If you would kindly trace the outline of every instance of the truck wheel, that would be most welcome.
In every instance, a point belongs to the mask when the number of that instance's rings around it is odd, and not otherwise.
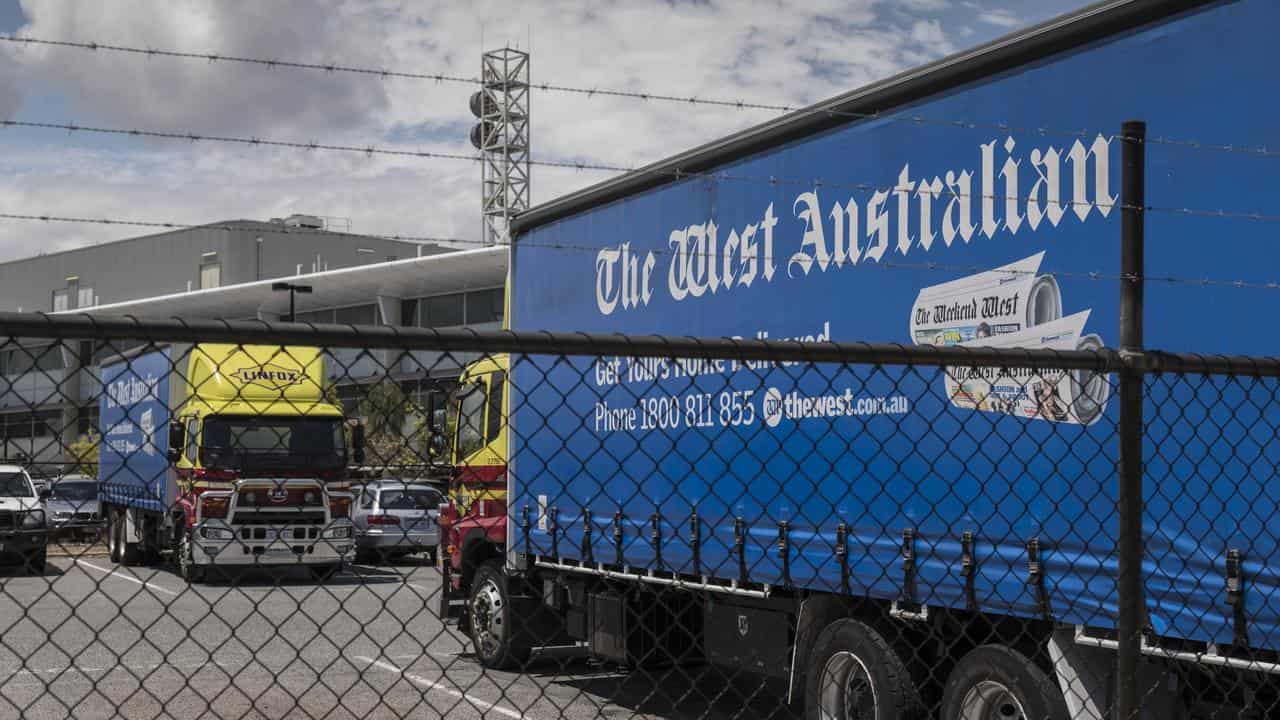
[[[183,532],[176,554],[178,563],[179,573],[182,579],[189,584],[201,582],[204,578],[204,569],[195,564],[193,552],[191,532],[187,530]]]
[[[106,537],[109,553],[109,558],[112,563],[118,564],[122,562],[122,556],[120,548],[122,533],[122,524],[119,518],[119,514],[114,508],[110,508],[107,513]]]
[[[121,509],[117,516],[118,526],[117,545],[121,564],[128,566],[136,566],[142,563],[143,555],[140,543],[127,542],[129,518],[127,509]]]
[[[942,720],[1067,720],[1068,713],[1063,695],[1054,681],[1031,660],[1017,651],[1001,645],[985,645],[972,650],[959,661],[947,681],[942,702]]]
[[[44,575],[46,569],[47,559],[47,549],[42,549],[33,552],[25,558],[25,568],[28,573],[35,575]]]
[[[333,578],[339,571],[341,566],[337,564],[328,564],[324,565],[314,565],[308,566],[309,573],[315,582],[323,583]]]
[[[499,561],[489,561],[479,567],[473,579],[469,602],[470,622],[470,634],[477,657],[483,666],[495,669],[508,669],[525,665],[531,653],[531,647],[522,640],[511,604],[506,576]]]
[[[811,720],[911,720],[923,716],[920,698],[903,661],[879,634],[862,622],[847,618],[832,623],[822,630],[810,653],[806,672],[805,717]]]

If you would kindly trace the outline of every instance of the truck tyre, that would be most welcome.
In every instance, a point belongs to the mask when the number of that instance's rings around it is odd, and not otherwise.
[[[341,570],[341,564],[326,564],[324,565],[311,565],[307,567],[313,580],[319,583],[323,583],[331,579]]]
[[[821,631],[809,655],[805,676],[805,717],[810,720],[914,720],[924,716],[919,695],[904,663],[884,639],[874,630],[858,620],[845,618],[832,623]]]
[[[122,554],[120,549],[122,534],[122,524],[119,517],[120,513],[114,508],[109,508],[106,514],[107,523],[106,530],[106,539],[108,546],[109,554],[109,558],[112,563],[117,564],[122,563]]]
[[[139,543],[132,543],[127,541],[129,520],[127,508],[120,508],[114,515],[115,525],[116,551],[112,558],[114,562],[128,566],[135,566],[141,564],[142,558],[142,551]]]
[[[201,582],[204,578],[204,569],[195,564],[193,553],[193,541],[190,530],[184,530],[181,535],[181,539],[175,554],[180,575],[183,580],[189,584]]]
[[[33,552],[24,559],[26,571],[30,574],[37,575],[44,575],[47,563],[47,549],[43,548]]]
[[[942,720],[1067,720],[1068,713],[1063,695],[1053,680],[1031,660],[1017,651],[1001,645],[985,645],[972,650],[959,661],[947,680],[942,703]]]
[[[472,581],[468,608],[470,616],[470,634],[477,658],[484,667],[495,669],[509,669],[524,666],[531,653],[531,647],[519,630],[511,602],[507,579],[500,561],[492,560],[481,565],[477,570]]]

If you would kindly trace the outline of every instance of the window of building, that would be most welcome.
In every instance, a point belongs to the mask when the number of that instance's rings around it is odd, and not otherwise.
[[[363,325],[371,325],[377,323],[377,309],[375,304],[364,305],[344,308],[340,308],[335,311],[335,322],[342,324]]]
[[[331,309],[303,312],[296,313],[296,322],[301,322],[330,324],[334,322],[334,311]]]
[[[465,321],[465,296],[461,293],[444,295],[425,298],[421,300],[421,313],[420,326],[425,327],[445,327],[463,325]]]
[[[52,345],[41,348],[37,348],[32,351],[35,356],[34,361],[36,368],[42,371],[54,371],[64,369],[65,365],[61,345]]]
[[[48,413],[19,413],[5,416],[4,421],[5,426],[4,430],[6,438],[13,439],[36,438],[48,436],[53,433],[59,425],[57,417]]]
[[[69,309],[69,291],[66,289],[54,290],[52,296],[52,312],[61,312]]]
[[[201,289],[207,289],[220,287],[220,278],[221,264],[215,261],[213,262],[202,262],[200,269],[199,280]]]
[[[63,369],[64,365],[61,346],[50,346],[38,347],[22,347],[4,353],[4,370],[6,374],[19,375],[37,370],[44,371],[54,371]]]
[[[409,299],[401,301],[401,320],[400,324],[404,326],[416,326],[418,323],[418,315],[417,317],[419,302],[417,299]]]
[[[78,287],[76,308],[87,308],[92,307],[95,303],[94,289],[91,287],[82,287]]]
[[[33,356],[30,350],[24,348],[18,349],[5,353],[6,359],[5,365],[6,373],[12,375],[19,375],[28,372],[34,368]]]
[[[97,431],[98,427],[99,410],[97,406],[88,406],[90,407],[80,409],[77,415],[77,429],[78,435],[88,435]]]
[[[502,289],[494,289],[466,293],[466,323],[473,324],[496,322],[501,322],[503,317],[504,293]]]

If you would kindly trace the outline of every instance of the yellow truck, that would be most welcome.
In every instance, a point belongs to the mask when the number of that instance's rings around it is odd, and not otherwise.
[[[258,566],[306,566],[318,580],[327,577],[347,563],[353,547],[347,467],[363,462],[363,428],[347,422],[341,408],[325,399],[323,352],[311,347],[200,344],[147,347],[102,361],[101,380],[99,484],[111,560],[134,565],[170,557],[187,581],[199,581],[212,569],[226,570]]]

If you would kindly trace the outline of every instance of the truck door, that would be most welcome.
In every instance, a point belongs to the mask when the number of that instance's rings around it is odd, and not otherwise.
[[[463,377],[455,395],[452,432],[453,454],[456,475],[454,499],[460,516],[470,515],[475,502],[488,503],[505,500],[506,444],[506,427],[504,407],[505,389],[505,371],[495,364],[485,372],[473,372]],[[501,510],[497,506],[482,508],[482,514],[492,515]]]

